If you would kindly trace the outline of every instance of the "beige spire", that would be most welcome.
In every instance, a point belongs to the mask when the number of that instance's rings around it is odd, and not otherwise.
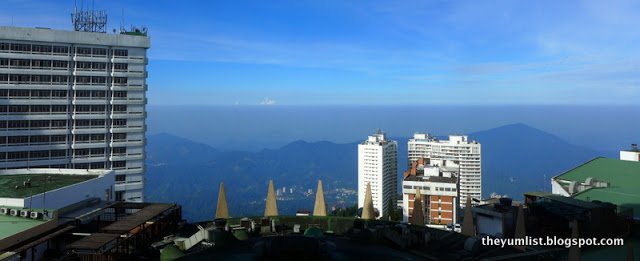
[[[315,202],[314,207],[313,216],[326,216],[326,207],[324,197],[323,189],[321,180],[318,180],[318,184],[317,186]]]
[[[471,210],[472,206],[470,197],[467,197],[467,201],[465,207],[464,214],[464,218],[462,226],[462,234],[469,236],[475,236],[475,230],[473,220],[473,215]]]
[[[370,183],[367,183],[366,190],[363,207],[361,219],[375,219],[375,214],[373,205],[371,188]]]
[[[581,256],[580,249],[577,245],[573,245],[569,248],[568,261],[577,261],[581,260]],[[572,229],[572,233],[571,237],[575,239],[579,237],[578,224],[577,220],[573,220],[570,224],[570,225]]]
[[[412,224],[415,225],[423,226],[425,225],[424,218],[424,208],[422,202],[422,196],[419,189],[417,189],[414,200],[413,211],[412,220]]]
[[[514,238],[520,238],[524,239],[526,235],[526,230],[524,213],[523,206],[519,204],[518,208],[516,224]],[[526,250],[526,246],[516,246],[515,248],[523,251]]]
[[[274,216],[278,216],[278,212],[277,208],[275,191],[273,181],[271,180],[269,181],[268,190],[268,194],[267,194],[265,210],[264,215],[266,217]]]
[[[221,181],[219,188],[219,191],[216,211],[215,218],[223,218],[228,219],[229,217],[228,205],[227,204],[226,195],[224,187],[224,185]]]

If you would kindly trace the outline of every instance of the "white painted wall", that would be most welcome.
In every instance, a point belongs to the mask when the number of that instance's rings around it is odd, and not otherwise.
[[[557,180],[552,179],[551,182],[552,190],[552,194],[560,195],[564,196],[569,197],[570,195],[560,184]]]
[[[636,162],[640,161],[640,152],[628,151],[620,151],[620,160],[631,161],[636,161]]]

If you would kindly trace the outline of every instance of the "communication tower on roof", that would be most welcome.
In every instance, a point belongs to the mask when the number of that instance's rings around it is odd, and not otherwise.
[[[79,10],[75,5],[74,11],[71,15],[72,22],[75,31],[106,33],[107,17],[106,11],[102,10],[94,10],[93,8],[90,10],[84,10],[83,1]]]

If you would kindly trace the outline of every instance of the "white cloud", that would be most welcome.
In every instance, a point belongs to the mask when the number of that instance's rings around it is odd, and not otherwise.
[[[275,105],[276,103],[276,101],[272,99],[268,98],[270,97],[266,97],[258,104],[263,105]]]

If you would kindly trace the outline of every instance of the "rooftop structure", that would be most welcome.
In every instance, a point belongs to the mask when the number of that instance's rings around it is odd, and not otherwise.
[[[513,206],[511,198],[501,198],[498,203],[480,205],[476,206],[471,209],[475,217],[476,229],[477,233],[500,238],[513,238],[515,235],[517,215],[518,213],[518,206]]]
[[[631,148],[627,150],[621,150],[620,153],[620,158],[621,160],[632,161],[640,162],[640,149],[639,149],[637,144],[631,144]]]
[[[273,180],[270,180],[269,182],[267,195],[266,200],[264,215],[265,217],[274,216],[278,216],[278,212],[276,198]]]
[[[220,182],[218,197],[216,208],[215,218],[229,218],[229,212],[226,198],[226,194],[224,188],[224,184]]]
[[[59,211],[89,198],[95,198],[105,200],[113,200],[114,171],[108,170],[49,169],[13,169],[11,170],[0,170],[0,240],[12,237],[56,219]]]
[[[412,167],[403,174],[404,178],[402,182],[403,204],[403,221],[414,223],[413,213],[424,213],[423,217],[427,221],[419,221],[419,224],[443,225],[457,223],[458,203],[459,194],[458,185],[458,177],[459,165],[452,161],[444,160],[433,160],[421,158],[416,161],[411,163]],[[423,207],[422,211],[416,212],[415,205],[418,190],[421,194],[419,206]]]
[[[13,169],[11,170],[0,170],[0,206],[18,208],[26,208],[31,209],[35,208],[58,209],[85,199],[93,197],[105,200],[113,200],[114,175],[114,171],[108,170],[51,169]]]
[[[364,219],[375,219],[376,217],[373,205],[371,187],[370,183],[367,183],[366,187],[364,200],[363,205],[361,218]]]
[[[92,179],[98,177],[98,175],[72,175],[74,174],[66,175],[47,174],[15,175],[0,175],[0,198],[21,198],[28,197],[48,191],[53,190],[71,185]]]
[[[629,161],[598,157],[592,160],[552,178],[552,193],[559,195],[589,201],[599,201],[612,203],[623,209],[632,209],[634,218],[640,217],[640,179],[640,162]]]
[[[316,195],[313,214],[315,216],[325,216],[327,215],[326,210],[326,204],[325,202],[323,189],[322,182],[321,180],[318,180],[317,190],[316,191]]]

